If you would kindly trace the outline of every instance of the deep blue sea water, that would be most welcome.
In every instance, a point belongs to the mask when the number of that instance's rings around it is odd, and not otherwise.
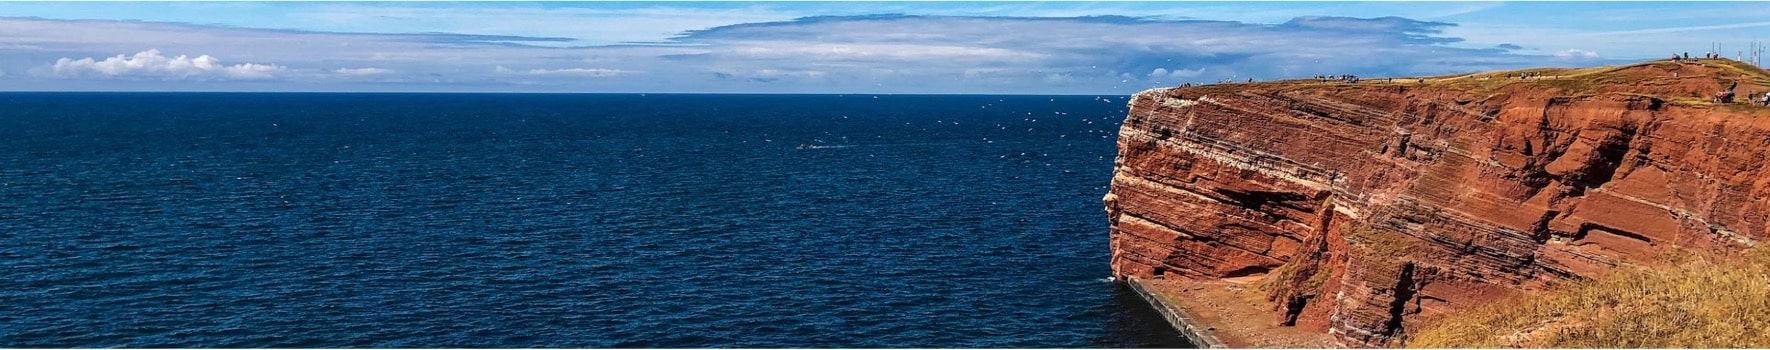
[[[1100,201],[1111,175],[1116,127],[1124,114],[1124,96],[655,95],[413,94],[0,93],[0,333],[0,347],[1189,347],[1156,315],[1108,277],[1106,224]]]

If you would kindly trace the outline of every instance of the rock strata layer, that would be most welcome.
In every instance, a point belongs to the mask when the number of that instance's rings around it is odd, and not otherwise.
[[[1753,245],[1770,234],[1770,107],[1712,103],[1708,97],[1737,83],[1736,91],[1762,97],[1770,82],[1764,71],[1736,62],[1717,60],[1696,62],[1660,61],[1621,67],[1534,70],[1538,78],[1521,80],[1517,71],[1390,81],[1288,81],[1149,90],[1135,95],[1119,136],[1119,150],[1111,192],[1104,199],[1111,226],[1112,268],[1116,275],[1152,279],[1260,279],[1273,305],[1272,322],[1326,332],[1347,346],[1385,346],[1422,322],[1517,291],[1585,278],[1622,264],[1643,264],[1674,248],[1726,252]]]

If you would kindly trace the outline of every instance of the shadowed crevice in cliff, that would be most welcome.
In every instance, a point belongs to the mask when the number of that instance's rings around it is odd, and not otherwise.
[[[1222,195],[1230,200],[1235,205],[1246,208],[1258,209],[1273,206],[1281,207],[1299,211],[1308,211],[1295,202],[1311,199],[1305,195],[1291,192],[1269,191],[1240,191],[1218,188],[1212,192]]]
[[[1594,223],[1585,223],[1580,225],[1579,230],[1574,234],[1572,238],[1577,241],[1581,241],[1586,240],[1591,237],[1591,232],[1596,232],[1608,234],[1638,241],[1642,243],[1650,244],[1654,243],[1652,239],[1642,234]]]
[[[1294,327],[1298,318],[1308,304],[1315,296],[1314,294],[1301,294],[1299,295],[1291,295],[1284,298],[1283,301],[1279,325],[1287,327]]]
[[[1406,262],[1402,267],[1400,274],[1393,290],[1394,298],[1390,304],[1388,313],[1390,317],[1384,324],[1384,329],[1381,334],[1385,337],[1391,338],[1403,332],[1403,319],[1407,312],[1407,304],[1414,301],[1414,296],[1420,286],[1416,284],[1414,276],[1416,266],[1414,262]]]
[[[1286,327],[1296,326],[1297,322],[1311,302],[1316,297],[1322,283],[1326,283],[1322,269],[1330,253],[1329,235],[1334,223],[1334,200],[1330,197],[1321,204],[1317,212],[1318,218],[1310,235],[1303,243],[1300,249],[1304,249],[1293,260],[1282,266],[1270,283],[1274,286],[1267,295],[1267,301],[1278,302],[1279,324]]]
[[[1240,278],[1244,277],[1264,275],[1271,271],[1272,266],[1255,265],[1257,266],[1249,266],[1230,271],[1223,274],[1222,278],[1228,279],[1233,278]]]
[[[1566,154],[1571,146],[1578,140],[1581,129],[1567,130],[1555,127],[1554,120],[1563,119],[1568,112],[1569,107],[1576,99],[1565,97],[1554,97],[1546,100],[1536,124],[1534,138],[1527,138],[1523,140],[1521,152],[1525,157],[1523,165],[1515,169],[1508,176],[1515,179],[1527,188],[1518,199],[1534,197],[1543,190],[1556,182],[1558,177],[1546,169],[1552,164]]]
[[[1546,210],[1537,220],[1532,226],[1529,232],[1533,240],[1540,244],[1545,242],[1552,236],[1556,234],[1554,230],[1550,228],[1550,224],[1561,214],[1561,210]]]
[[[1638,127],[1632,124],[1624,124],[1618,126],[1613,133],[1609,133],[1595,145],[1592,155],[1585,161],[1583,167],[1572,172],[1564,180],[1570,187],[1568,195],[1572,197],[1583,196],[1588,189],[1598,188],[1611,181],[1616,175],[1618,170],[1623,164],[1626,156],[1632,150],[1631,145],[1636,136]]]

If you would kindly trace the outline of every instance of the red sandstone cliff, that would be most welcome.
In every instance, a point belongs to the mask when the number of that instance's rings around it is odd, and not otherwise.
[[[1521,81],[1513,71],[1414,80],[1347,82],[1288,81],[1151,90],[1136,95],[1120,134],[1115,176],[1105,202],[1111,224],[1112,266],[1115,275],[1145,278],[1211,279],[1264,276],[1275,322],[1329,333],[1348,346],[1384,346],[1421,322],[1519,290],[1540,288],[1598,273],[1620,264],[1642,264],[1674,247],[1726,252],[1769,238],[1770,232],[1770,107],[1713,104],[1708,97],[1737,81],[1741,94],[1770,92],[1770,74],[1738,62],[1717,60],[1694,62],[1660,61],[1622,67],[1532,70],[1542,77]]]

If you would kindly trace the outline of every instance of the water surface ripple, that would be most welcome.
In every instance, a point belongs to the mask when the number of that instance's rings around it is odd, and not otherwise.
[[[0,347],[1188,347],[1121,287],[1107,282],[1105,220],[1099,203],[1110,177],[1116,124],[1124,115],[1124,97],[784,95],[259,94],[80,94],[0,93],[0,268],[8,281],[0,290]]]

